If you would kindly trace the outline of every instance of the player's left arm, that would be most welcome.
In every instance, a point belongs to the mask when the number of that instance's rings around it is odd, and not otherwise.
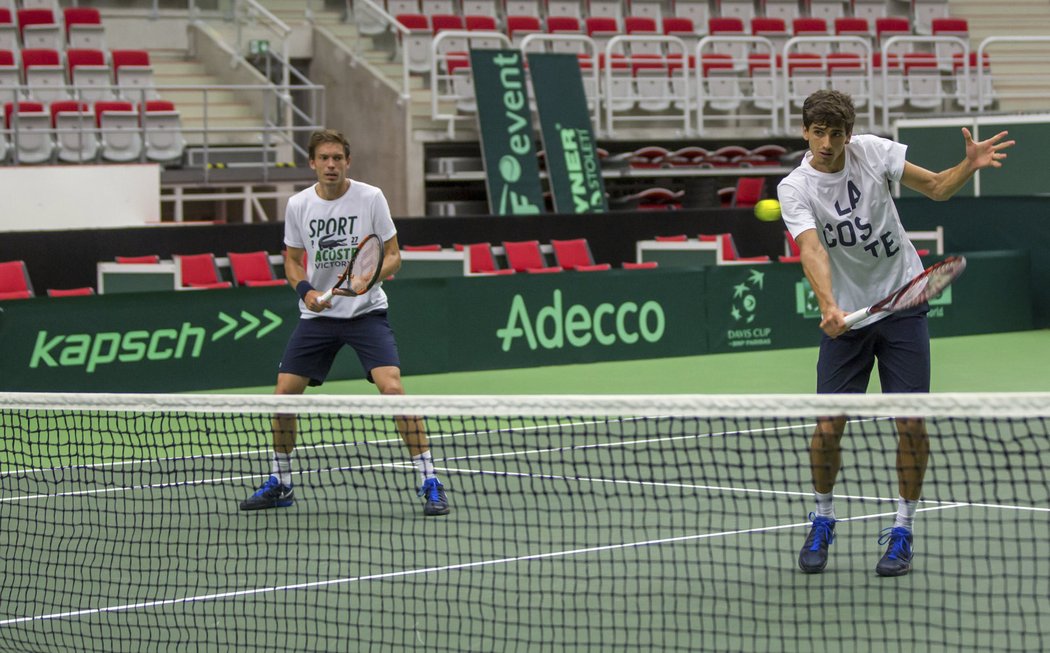
[[[997,168],[1002,166],[1002,160],[1008,156],[1003,150],[1015,144],[1015,140],[1003,141],[1009,132],[1003,131],[984,141],[975,142],[969,130],[965,126],[962,130],[967,155],[960,163],[951,168],[936,173],[906,161],[901,180],[903,185],[936,201],[944,201],[953,196],[978,170],[989,167]]]

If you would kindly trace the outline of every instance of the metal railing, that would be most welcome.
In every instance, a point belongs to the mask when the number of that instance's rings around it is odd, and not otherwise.
[[[297,107],[287,89],[274,85],[162,85],[130,91],[116,86],[95,86],[88,91],[74,87],[64,87],[71,100],[93,106],[98,99],[94,94],[106,92],[114,95],[114,100],[126,102],[140,117],[134,129],[144,148],[131,160],[150,161],[145,145],[149,142],[147,124],[143,119],[146,102],[168,94],[170,98],[177,94],[180,99],[173,103],[177,112],[190,106],[200,106],[203,112],[198,126],[182,117],[180,130],[188,149],[199,149],[203,155],[201,163],[206,180],[212,164],[222,161],[215,156],[227,146],[249,144],[258,151],[262,160],[283,160],[277,155],[282,148],[304,159],[307,151],[295,141],[295,134],[311,132],[323,125],[323,86],[303,83],[292,88],[311,97]],[[219,119],[210,115],[210,107],[222,103],[212,101],[216,96],[229,94],[258,95],[263,111],[260,119],[229,126],[218,124]],[[0,131],[0,135],[11,145],[13,164],[20,164],[20,140],[41,138],[40,129],[28,129],[17,111],[12,114],[10,127]],[[0,98],[4,103],[33,102],[31,87],[17,86],[0,90]],[[88,137],[98,137],[104,146],[108,132],[100,127],[94,115],[88,112],[80,126]],[[51,129],[45,136],[54,140],[73,128]],[[108,161],[103,147],[95,161]],[[270,171],[263,165],[261,175],[265,182]],[[128,128],[121,128],[120,133],[128,135]],[[289,114],[294,119],[290,125],[286,119]]]
[[[504,48],[510,48],[510,40],[506,35],[496,32],[456,30],[445,30],[436,36],[431,47],[430,78],[432,118],[437,121],[447,121],[448,138],[454,138],[457,121],[474,121],[475,95],[472,76],[469,71],[469,54],[465,54],[466,46],[473,44],[488,48],[494,45]],[[452,64],[464,62],[466,67],[457,73]]]

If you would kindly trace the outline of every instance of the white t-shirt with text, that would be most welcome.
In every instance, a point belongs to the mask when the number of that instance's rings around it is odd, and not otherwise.
[[[882,299],[922,271],[922,263],[901,222],[889,188],[889,181],[899,181],[904,172],[906,145],[873,135],[854,135],[845,147],[845,167],[840,172],[828,173],[819,171],[811,167],[812,153],[807,153],[802,163],[777,186],[783,221],[794,238],[809,229],[815,229],[829,255],[834,299],[843,310],[851,311],[866,307]],[[883,318],[886,314],[878,313],[854,326],[858,328]]]
[[[285,246],[306,249],[305,267],[308,281],[319,291],[326,291],[334,285],[350,259],[357,244],[370,234],[375,234],[384,243],[397,234],[385,196],[379,188],[359,181],[350,180],[349,188],[342,196],[334,200],[325,200],[318,196],[315,185],[301,191],[290,198],[287,204],[285,216]],[[351,318],[365,313],[386,309],[388,305],[387,297],[379,282],[364,295],[356,297],[334,296],[331,301],[333,307],[320,313],[311,312],[300,300],[301,317],[308,319],[318,317]]]

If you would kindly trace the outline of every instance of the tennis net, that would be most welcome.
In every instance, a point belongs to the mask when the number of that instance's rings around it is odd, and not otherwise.
[[[0,651],[428,650],[485,651],[544,650],[1050,650],[1050,398],[1049,394],[784,396],[567,396],[401,397],[0,394],[0,548],[3,552]],[[924,417],[932,451],[915,526],[914,570],[899,578],[876,577],[880,531],[892,525],[897,506],[895,417]],[[824,574],[802,574],[796,564],[814,506],[808,447],[817,417],[848,416],[834,506],[839,520]],[[238,507],[269,475],[273,415],[298,414],[298,442],[293,461],[294,505],[246,513]],[[415,490],[420,480],[395,425],[405,415],[424,416],[436,468],[453,509],[448,516],[424,517]]]

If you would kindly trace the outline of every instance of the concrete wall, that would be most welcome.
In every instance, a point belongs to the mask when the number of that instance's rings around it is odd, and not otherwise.
[[[327,127],[341,130],[350,141],[352,160],[350,176],[383,189],[394,216],[422,216],[424,191],[422,180],[422,145],[411,138],[409,104],[401,100],[400,93],[346,47],[323,30],[315,30],[312,59],[308,76],[315,83],[325,86],[325,112]],[[409,162],[416,162],[411,168],[419,171],[419,175],[411,174]]]

